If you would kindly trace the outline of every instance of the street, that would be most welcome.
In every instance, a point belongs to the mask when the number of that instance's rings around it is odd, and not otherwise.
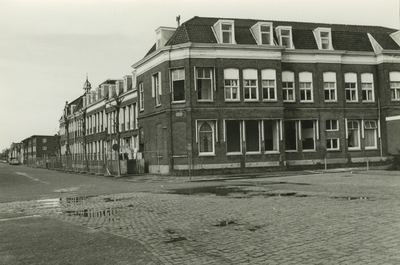
[[[349,170],[326,172],[288,172],[221,179],[209,178],[205,181],[189,181],[189,177],[135,176],[115,179],[102,176],[73,174],[49,170],[0,164],[0,264],[241,264],[400,264],[400,173],[396,171],[374,170]]]

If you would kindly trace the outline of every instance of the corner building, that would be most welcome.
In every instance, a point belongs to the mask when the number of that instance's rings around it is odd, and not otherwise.
[[[139,151],[143,153],[149,172],[165,174],[205,170],[232,172],[241,172],[283,168],[296,165],[328,164],[385,160],[392,148],[391,143],[395,142],[400,146],[396,131],[400,122],[400,34],[399,30],[382,27],[236,19],[194,17],[177,28],[161,27],[156,30],[156,43],[144,57],[132,66],[137,76],[139,115]]]

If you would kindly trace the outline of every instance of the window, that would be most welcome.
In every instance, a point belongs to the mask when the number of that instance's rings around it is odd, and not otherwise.
[[[47,146],[42,146],[42,150],[45,151],[47,150]]]
[[[331,49],[331,43],[330,32],[326,31],[322,31],[320,32],[321,44],[321,49]]]
[[[261,44],[273,45],[272,30],[272,24],[264,24],[260,26]]]
[[[349,150],[354,149],[360,149],[360,136],[359,121],[348,121],[347,124],[347,130],[348,146]]]
[[[184,69],[178,69],[172,71],[172,94],[173,102],[180,102],[185,100],[185,73]]]
[[[260,153],[260,138],[259,121],[255,120],[248,120],[246,121],[245,122],[245,133],[246,149],[246,153]]]
[[[326,149],[329,150],[340,150],[339,143],[339,139],[335,138],[330,138],[326,139]]]
[[[198,100],[201,101],[212,101],[213,89],[213,84],[212,73],[213,69],[211,68],[197,68],[196,71],[196,85]]]
[[[202,155],[207,155],[214,154],[215,139],[214,134],[215,136],[214,130],[215,132],[215,122],[213,121],[198,121],[198,142],[199,154]]]
[[[139,108],[141,111],[144,110],[144,94],[143,83],[140,83],[139,86]]]
[[[295,101],[294,86],[294,74],[293,72],[285,71],[283,72],[282,73],[282,83],[283,97],[283,101],[290,102],[291,102]]]
[[[47,138],[42,138],[42,143],[47,143]]]
[[[273,69],[265,69],[267,70],[262,70],[261,74],[262,82],[262,86],[263,100],[276,100],[276,71]]]
[[[265,151],[268,152],[277,152],[279,149],[279,140],[278,121],[274,120],[265,120],[263,121],[264,131],[264,143]]]
[[[228,101],[238,101],[240,100],[239,95],[239,70],[237,69],[224,69],[224,82],[225,100]]]
[[[235,120],[226,120],[225,124],[226,126],[225,130],[226,138],[227,153],[235,154],[241,153],[241,125],[241,121]]]
[[[257,70],[253,69],[246,69],[244,70],[243,71],[243,80],[244,100],[247,101],[253,101],[258,100],[258,84],[257,79],[258,81],[257,74]]]
[[[152,89],[153,97],[155,97],[155,101],[156,105],[157,106],[161,105],[161,98],[162,92],[160,78],[161,80],[161,74],[159,73],[152,75]]]
[[[314,126],[315,122],[311,120],[302,120],[300,122],[301,126],[301,130],[302,150],[304,151],[308,151],[315,150],[315,130]]]
[[[277,27],[277,33],[279,41],[279,45],[282,46],[286,46],[286,48],[293,48],[292,43],[292,31],[291,27]]]
[[[364,137],[365,149],[376,149],[377,147],[377,126],[376,121],[369,120],[365,120],[367,121],[364,121]]]
[[[299,81],[300,97],[300,101],[303,102],[311,102],[313,101],[313,97],[312,78],[312,73],[308,72],[303,72],[299,74]]]
[[[331,29],[329,28],[318,28],[314,30],[314,35],[315,35],[318,47],[321,50],[333,50],[331,34]]]
[[[400,72],[390,72],[389,75],[390,84],[391,96],[391,100],[394,101],[400,101]]]
[[[346,73],[345,76],[345,85],[346,101],[351,102],[356,102],[358,101],[357,86],[357,77],[355,73]]]
[[[362,100],[365,101],[373,102],[374,100],[374,93],[373,78],[373,74],[369,73],[365,73],[361,74],[361,80],[362,96]]]
[[[324,98],[326,102],[329,101],[336,101],[337,99],[336,80],[336,73],[334,72],[327,72],[323,73],[323,78],[324,94]]]
[[[285,121],[284,125],[285,127],[285,147],[286,151],[297,151],[297,122],[295,121]]]
[[[233,25],[229,23],[222,23],[221,27],[222,37],[222,42],[225,43],[233,43]]]
[[[338,126],[338,120],[326,120],[326,131],[338,131],[339,127]]]

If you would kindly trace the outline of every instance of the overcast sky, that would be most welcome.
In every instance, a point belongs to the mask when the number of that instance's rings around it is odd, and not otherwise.
[[[155,30],[160,26],[176,27],[176,16],[181,15],[181,24],[194,16],[256,19],[367,25],[376,25],[399,29],[399,0],[211,0],[32,0],[0,0],[0,151],[9,147],[12,142],[19,142],[33,135],[55,135],[59,128],[58,122],[66,101],[71,102],[83,93],[83,85],[88,74],[93,88],[108,79],[118,79],[132,72],[131,65],[142,58],[155,42]]]

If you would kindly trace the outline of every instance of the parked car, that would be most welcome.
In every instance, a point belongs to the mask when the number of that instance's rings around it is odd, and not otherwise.
[[[19,163],[17,159],[13,159],[11,160],[10,160],[9,164],[12,165],[19,165]]]

